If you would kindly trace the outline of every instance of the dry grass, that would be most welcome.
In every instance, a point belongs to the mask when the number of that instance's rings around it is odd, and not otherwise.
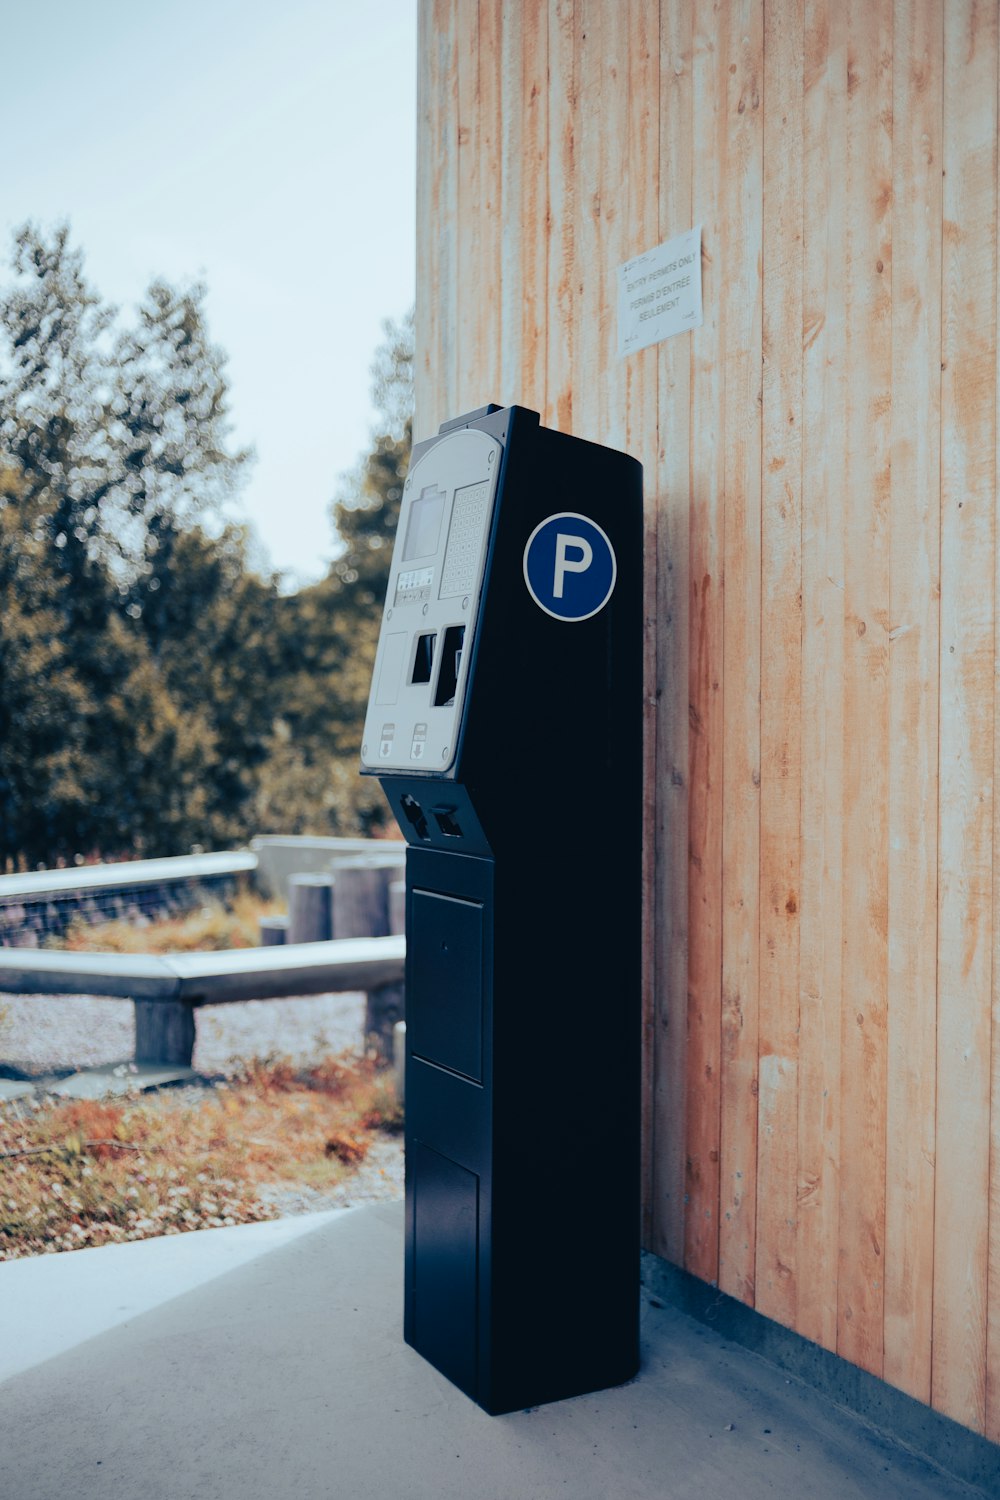
[[[237,891],[227,905],[213,901],[196,910],[180,916],[144,923],[120,920],[91,924],[81,921],[73,922],[63,937],[49,939],[45,946],[78,952],[154,953],[159,954],[198,951],[218,951],[259,946],[259,918],[277,914],[285,909],[278,902],[265,899],[248,890]]]
[[[333,1186],[355,1168],[381,1133],[400,1129],[401,1116],[390,1077],[367,1061],[344,1054],[302,1071],[276,1059],[248,1064],[240,1076],[193,1096],[191,1091],[99,1101],[20,1100],[0,1111],[0,1260],[205,1228],[253,1222],[276,1216],[255,1195],[258,1185],[292,1180],[322,1189]]]

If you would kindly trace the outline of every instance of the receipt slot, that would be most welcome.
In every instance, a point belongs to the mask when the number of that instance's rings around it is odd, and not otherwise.
[[[414,449],[404,492],[364,732],[362,771],[379,777],[407,843],[405,1340],[491,1414],[620,1384],[638,1368],[642,614],[640,464],[621,453],[544,428],[531,410],[489,406],[454,421]]]

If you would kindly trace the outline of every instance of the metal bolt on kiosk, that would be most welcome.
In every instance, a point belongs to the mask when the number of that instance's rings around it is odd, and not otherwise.
[[[623,1382],[638,1370],[642,535],[641,465],[626,455],[543,427],[534,411],[488,406],[457,419],[415,447],[405,486],[365,726],[361,770],[379,778],[407,843],[405,1340],[491,1414],[552,1401]]]

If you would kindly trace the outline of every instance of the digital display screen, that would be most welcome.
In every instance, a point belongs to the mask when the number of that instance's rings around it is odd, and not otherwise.
[[[433,484],[422,491],[419,497],[411,503],[403,554],[403,561],[431,556],[437,551],[446,493]]]

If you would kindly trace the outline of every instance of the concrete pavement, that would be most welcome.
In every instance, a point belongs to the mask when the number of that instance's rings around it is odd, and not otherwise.
[[[267,1221],[257,1224],[180,1234],[0,1263],[0,1383],[113,1328],[245,1265],[332,1220],[347,1209]]]
[[[777,1496],[806,1500],[954,1500],[988,1493],[953,1479],[779,1369],[677,1312],[643,1298],[643,1371],[627,1386],[510,1416],[488,1417],[402,1343],[402,1208],[395,1203],[282,1222],[294,1231],[267,1225],[194,1234],[164,1253],[163,1241],[0,1264],[0,1329],[20,1347],[20,1369],[0,1385],[0,1493],[14,1500],[189,1500],[285,1500],[431,1500],[550,1500],[756,1500]],[[65,1321],[75,1302],[90,1309],[70,1337],[85,1339],[56,1353],[42,1332]],[[125,1320],[98,1331],[116,1305]]]

